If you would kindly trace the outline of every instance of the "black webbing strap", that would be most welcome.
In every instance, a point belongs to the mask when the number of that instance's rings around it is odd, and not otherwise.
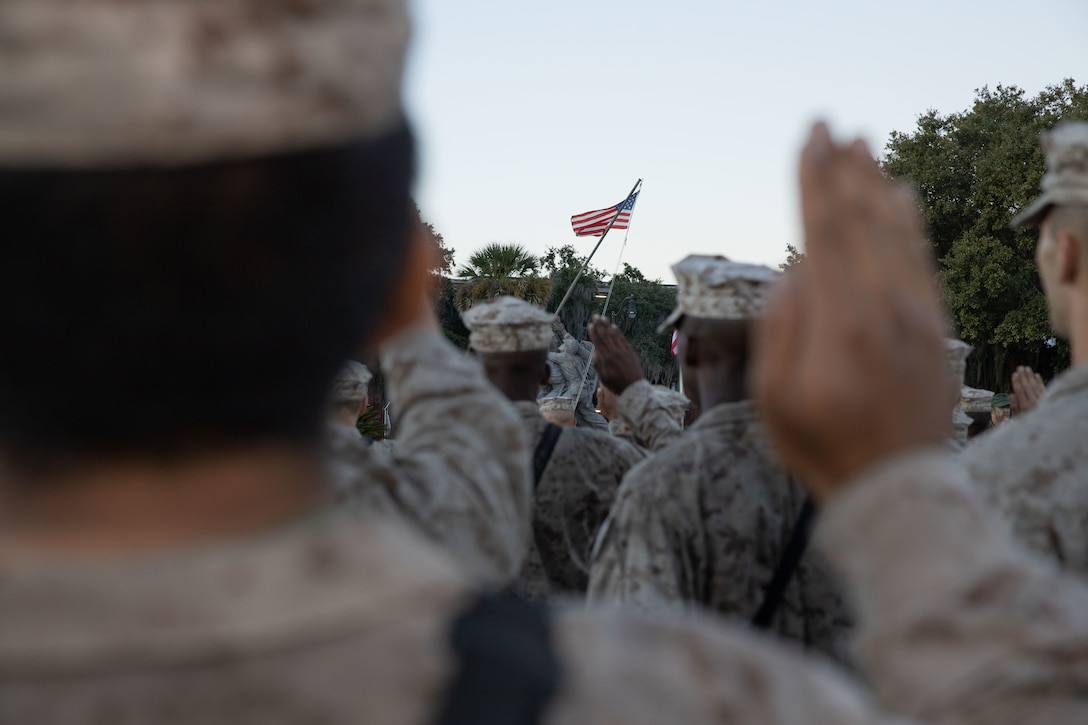
[[[547,465],[552,455],[558,439],[562,431],[561,427],[552,423],[548,423],[534,452],[533,458],[534,478],[534,490],[537,488]]]
[[[815,514],[815,507],[811,499],[807,497],[792,529],[787,546],[780,559],[771,581],[767,588],[763,601],[752,620],[752,624],[759,629],[768,629],[781,603],[785,591],[806,549],[810,536],[812,520]]]
[[[479,597],[452,624],[450,638],[458,669],[447,691],[445,702],[433,721],[434,725],[534,725],[540,722],[546,707],[558,689],[561,675],[560,666],[551,644],[548,611],[543,605],[522,600],[508,594],[486,594]]]

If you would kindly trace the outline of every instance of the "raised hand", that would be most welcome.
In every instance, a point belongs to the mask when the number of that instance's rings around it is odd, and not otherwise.
[[[631,384],[643,379],[645,375],[638,356],[619,329],[603,316],[594,315],[588,327],[588,334],[594,345],[593,362],[602,384],[618,397]]]
[[[753,377],[755,398],[773,441],[784,461],[820,499],[828,497],[857,475],[885,459],[911,450],[942,445],[949,418],[944,386],[936,383],[947,377],[943,348],[944,319],[940,306],[931,251],[923,236],[917,205],[911,195],[887,182],[861,140],[843,146],[833,141],[826,126],[817,123],[801,155],[800,176],[806,260],[784,277],[757,332]]]
[[[1040,375],[1029,366],[1020,366],[1012,373],[1012,380],[1013,394],[1010,398],[1012,402],[1013,414],[1017,415],[1022,414],[1034,409],[1045,392],[1045,385]]]

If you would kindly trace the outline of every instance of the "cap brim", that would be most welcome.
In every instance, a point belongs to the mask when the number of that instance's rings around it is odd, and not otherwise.
[[[657,328],[657,333],[662,334],[677,326],[677,324],[684,314],[679,305]]]
[[[1014,229],[1026,226],[1034,226],[1039,224],[1046,212],[1055,202],[1048,193],[1044,193],[1012,219],[1009,225],[1010,228]]]

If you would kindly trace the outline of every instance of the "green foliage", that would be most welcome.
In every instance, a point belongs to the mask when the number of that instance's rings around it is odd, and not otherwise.
[[[1044,343],[1051,335],[1045,304],[1033,260],[1036,230],[1009,230],[1010,217],[1036,197],[1045,165],[1039,146],[1039,135],[1063,119],[1088,119],[1088,87],[1078,87],[1069,79],[1029,99],[1020,88],[1000,86],[978,90],[972,108],[945,116],[932,109],[921,116],[913,133],[893,132],[885,150],[883,169],[890,176],[911,182],[917,188],[929,234],[939,262],[942,291],[956,334],[976,347],[967,370],[968,384],[999,391],[1009,390],[1012,369],[1026,363],[1048,378],[1068,364],[1068,346],[1061,344],[1051,349]]]
[[[608,315],[624,332],[629,342],[638,354],[647,377],[652,382],[671,386],[678,380],[678,364],[670,351],[672,331],[658,333],[657,328],[675,308],[677,297],[676,288],[663,285],[660,279],[649,280],[637,269],[625,263],[623,271],[616,276]],[[633,302],[636,317],[632,320],[627,314],[627,306]]]
[[[676,305],[676,291],[659,280],[649,280],[637,269],[625,263],[623,271],[617,275],[606,314],[623,332],[638,354],[650,382],[672,385],[678,378],[677,364],[670,351],[671,333],[657,334],[656,329]],[[560,319],[569,333],[580,339],[586,339],[586,327],[593,314],[604,310],[604,300],[595,296],[606,284],[605,274],[591,265],[583,276],[568,302],[560,313]],[[542,258],[544,270],[549,272],[552,282],[552,294],[546,309],[554,311],[587,257],[579,254],[573,245],[558,248],[550,248]],[[636,316],[632,319],[627,313],[632,304]]]
[[[439,260],[437,266],[431,269],[432,274],[439,276],[449,276],[452,272],[454,260],[454,250],[446,247],[443,236],[436,230],[432,224],[423,220],[418,206],[416,206],[416,215],[426,232],[430,241],[435,248]]]
[[[382,411],[368,407],[362,411],[356,423],[356,427],[362,435],[367,436],[376,440],[387,438],[387,431],[384,421]]]
[[[570,334],[579,339],[586,340],[586,326],[592,314],[600,309],[600,302],[594,298],[605,278],[604,272],[590,265],[582,275],[570,298],[559,313],[559,319]],[[548,311],[555,311],[588,255],[578,255],[576,248],[569,244],[559,248],[549,248],[541,260],[543,269],[549,276],[551,283],[551,294],[545,306]]]
[[[452,343],[463,349],[468,349],[469,332],[464,324],[458,307],[456,303],[456,291],[450,279],[443,277],[437,279],[437,288],[435,298],[435,308],[439,323],[445,335]]]
[[[492,243],[473,253],[468,263],[458,270],[458,275],[467,278],[465,282],[457,291],[455,299],[459,309],[466,310],[480,301],[506,295],[514,296],[532,303],[542,305],[546,302],[551,291],[550,279],[538,275],[540,261],[523,246],[515,244]]]
[[[805,257],[805,254],[792,244],[787,244],[786,250],[787,252],[787,258],[784,263],[779,265],[780,269],[784,271],[804,261]]]
[[[429,223],[420,219],[440,257],[440,263],[431,270],[433,281],[433,292],[436,316],[447,338],[460,347],[467,348],[469,334],[463,323],[455,302],[455,291],[449,277],[453,270],[454,250],[446,247],[442,235]]]
[[[432,273],[444,276],[449,276],[452,272],[453,268],[455,251],[451,248],[446,247],[442,235],[436,231],[430,223],[424,222],[423,224],[428,233],[440,256],[440,261],[437,267],[432,269]]]

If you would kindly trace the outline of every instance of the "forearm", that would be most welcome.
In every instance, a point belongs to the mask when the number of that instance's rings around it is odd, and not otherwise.
[[[1015,548],[1003,527],[968,484],[964,471],[939,452],[899,458],[863,475],[832,499],[825,508],[816,540],[839,571],[853,597],[859,620],[858,657],[886,707],[932,723],[1061,723],[1088,720],[1088,592],[1083,586]]]
[[[382,348],[382,360],[396,417],[396,445],[391,457],[397,473],[397,487],[391,493],[405,514],[431,536],[454,551],[488,580],[502,581],[513,577],[520,568],[528,539],[531,496],[528,451],[517,415],[504,396],[488,383],[478,363],[448,343],[439,333],[416,332],[398,337]]]

